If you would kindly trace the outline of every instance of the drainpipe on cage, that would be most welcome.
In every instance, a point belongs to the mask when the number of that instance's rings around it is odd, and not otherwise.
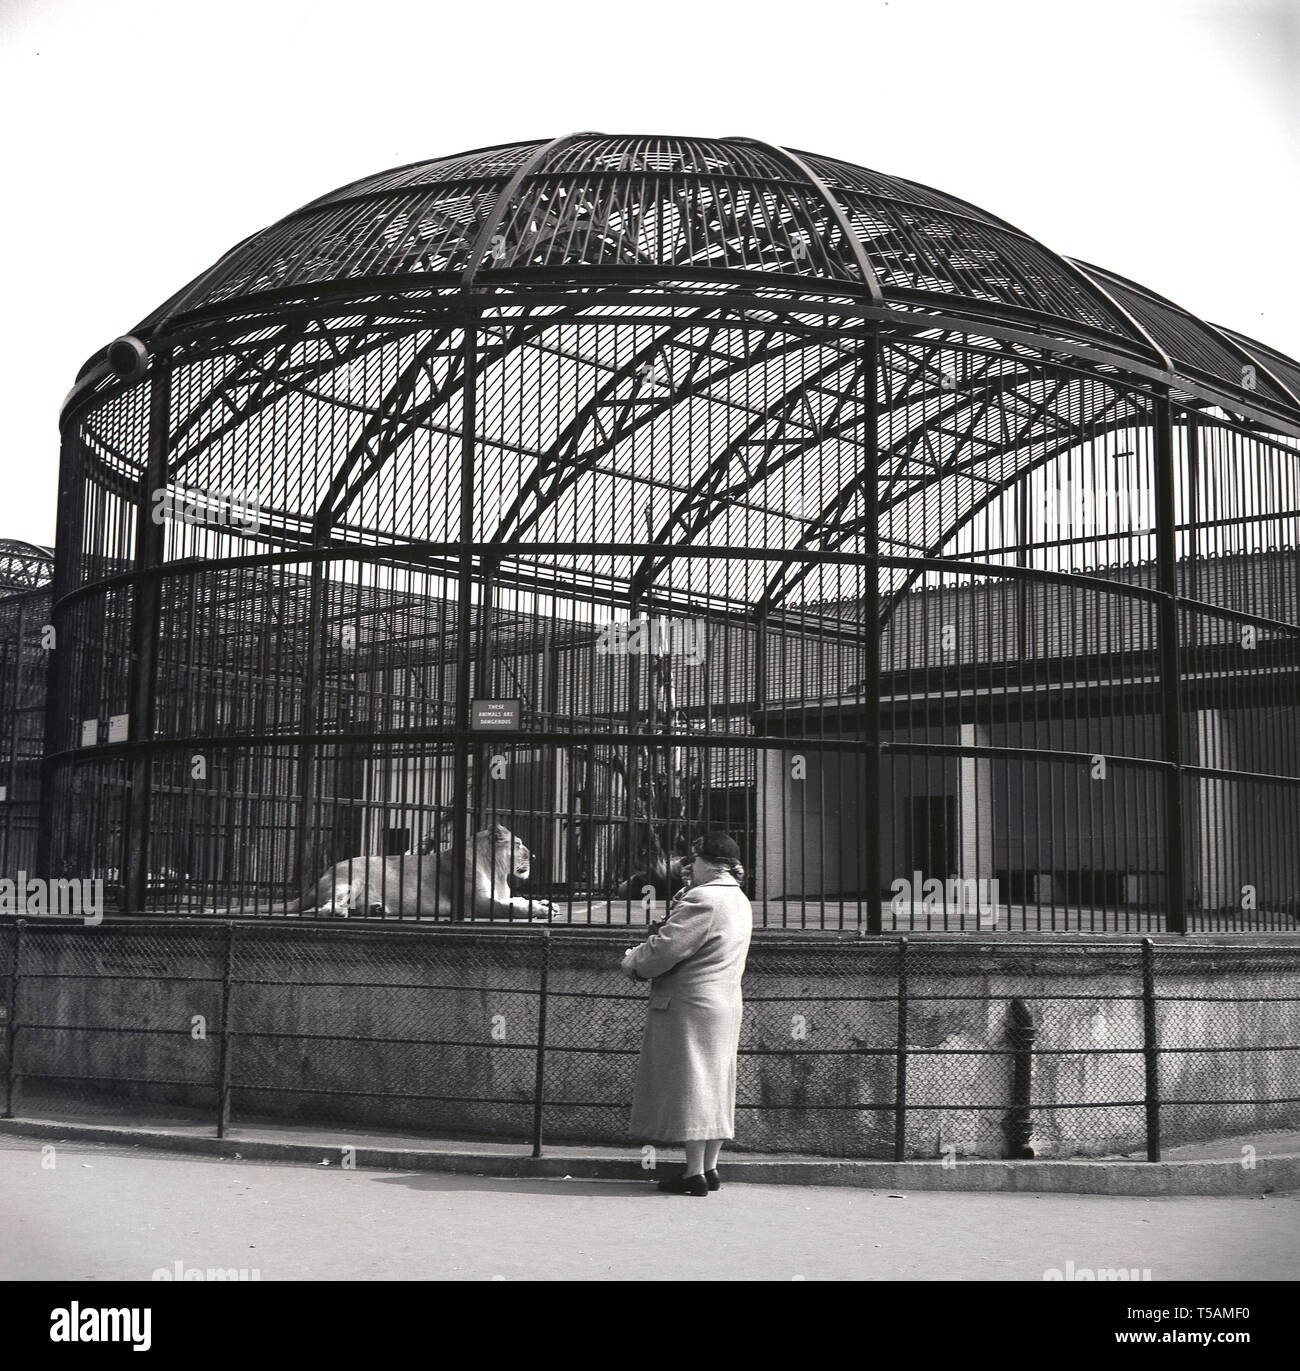
[[[1033,1046],[1037,1032],[1030,1008],[1022,998],[1016,997],[1010,1001],[1009,1033],[1012,1049],[1012,1106],[1003,1119],[1003,1128],[1007,1143],[1007,1157],[1014,1159],[1031,1159],[1036,1155],[1029,1143],[1031,1132],[1031,1094]]]

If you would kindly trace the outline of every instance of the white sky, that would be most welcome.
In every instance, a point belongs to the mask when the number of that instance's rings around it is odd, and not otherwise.
[[[462,0],[450,5],[401,0],[0,0],[0,174],[6,323],[0,335],[0,535],[53,541],[60,404],[81,364],[242,238],[328,190],[375,170],[483,145],[583,131],[749,136],[831,155],[937,186],[1000,215],[1054,248],[1138,280],[1195,312],[1300,357],[1300,0],[749,0],[745,4],[673,0]]]

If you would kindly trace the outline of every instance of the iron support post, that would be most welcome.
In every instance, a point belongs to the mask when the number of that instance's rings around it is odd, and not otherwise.
[[[871,561],[867,563],[864,584],[863,621],[866,629],[865,656],[863,733],[867,747],[863,755],[863,812],[866,817],[864,880],[867,906],[866,933],[879,934],[883,929],[881,899],[884,886],[881,868],[880,793],[881,735],[880,689],[880,642],[881,638],[879,576],[878,477],[876,469],[879,450],[878,419],[878,380],[880,373],[880,335],[872,329],[868,344],[864,400],[867,415],[864,429],[868,469],[863,486],[863,523]]]
[[[473,645],[473,596],[477,438],[478,346],[478,308],[469,306],[463,327],[463,373],[459,521],[459,554],[456,639],[457,659],[454,732],[454,785],[452,801],[452,918],[456,921],[468,920],[474,911],[466,907],[467,845],[473,841],[471,827],[470,766]]]
[[[161,572],[166,550],[166,522],[154,496],[166,488],[171,406],[171,355],[167,348],[153,354],[150,377],[148,454],[136,515],[135,579],[132,600],[128,727],[130,778],[124,820],[123,901],[126,912],[144,912],[147,898],[152,807],[153,761],[152,741],[157,677],[157,649],[161,623]]]
[[[1186,933],[1183,805],[1181,675],[1179,636],[1179,591],[1177,576],[1172,407],[1167,393],[1157,398],[1154,408],[1155,441],[1157,576],[1161,597],[1158,603],[1158,633],[1165,772],[1165,844],[1167,929],[1171,932]]]

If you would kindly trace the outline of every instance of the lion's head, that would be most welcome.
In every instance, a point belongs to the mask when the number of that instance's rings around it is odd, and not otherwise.
[[[482,830],[473,835],[472,858],[476,879],[496,885],[513,880],[526,880],[531,872],[531,852],[522,840],[501,824],[495,824],[490,828]],[[414,850],[421,854],[437,852],[449,855],[451,848],[439,848],[436,836],[430,835]]]
[[[531,852],[522,841],[502,825],[496,823],[492,828],[478,835],[479,839],[488,838],[492,844],[494,856],[494,864],[499,876],[505,876],[513,880],[527,880],[531,871]]]

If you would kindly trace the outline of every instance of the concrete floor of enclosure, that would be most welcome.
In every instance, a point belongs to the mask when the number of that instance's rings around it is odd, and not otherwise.
[[[917,904],[899,910],[882,901],[882,931],[887,934],[973,932],[996,933],[1074,932],[1143,935],[1165,933],[1167,921],[1162,911],[1146,909],[1068,908],[1029,904],[999,905],[983,912],[950,908],[946,916]],[[752,901],[755,928],[769,932],[796,931],[856,932],[867,927],[869,904],[864,901]],[[551,900],[560,912],[552,927],[628,927],[644,929],[648,918],[639,900]],[[267,906],[249,904],[224,906],[204,911],[231,917],[314,918],[313,912],[286,915]],[[1188,912],[1187,933],[1200,935],[1231,932],[1234,924],[1221,914]],[[399,922],[379,916],[350,916],[348,923]],[[158,911],[159,917],[185,917],[189,910]],[[504,921],[467,920],[487,926],[510,926]],[[544,920],[519,920],[521,926],[544,927]],[[1263,937],[1277,937],[1253,924],[1249,927]],[[446,923],[437,919],[420,919],[419,923]],[[1290,927],[1299,931],[1300,922],[1289,920]]]

